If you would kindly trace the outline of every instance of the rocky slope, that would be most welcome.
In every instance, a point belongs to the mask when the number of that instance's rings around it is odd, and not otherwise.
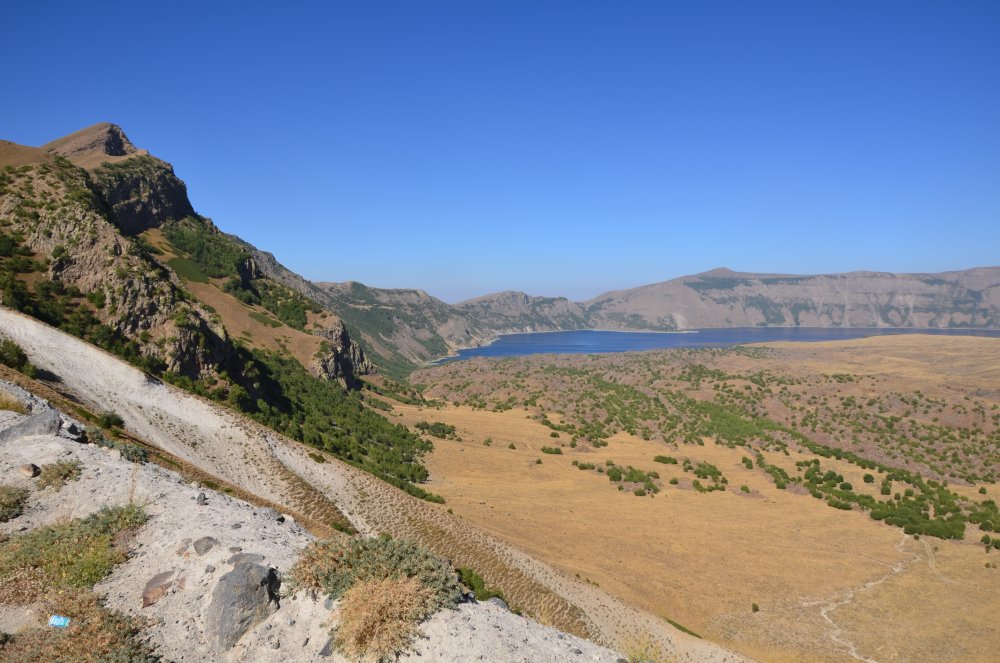
[[[25,414],[0,409],[0,473],[6,485],[27,490],[30,494],[22,514],[0,525],[1,535],[21,534],[71,518],[84,518],[105,507],[140,504],[149,518],[129,540],[129,557],[94,587],[108,609],[144,620],[141,638],[158,655],[169,661],[348,661],[332,646],[331,633],[340,620],[340,602],[283,590],[283,578],[313,535],[288,516],[218,493],[157,465],[129,463],[118,451],[76,441],[66,429],[80,429],[81,424],[17,385],[0,380],[0,395],[23,406]],[[468,601],[451,610],[441,611],[422,624],[413,657],[435,661],[618,661],[621,657],[613,651],[518,616],[498,605]],[[47,606],[40,602],[23,603],[0,604],[0,632],[16,635],[42,625],[48,618]],[[57,490],[37,487],[38,479],[20,473],[17,468],[28,465],[42,467],[55,462],[78,462],[82,475]]]
[[[81,335],[105,325],[119,347],[132,344],[131,352],[151,370],[164,371],[198,380],[233,372],[237,354],[228,333],[225,317],[194,297],[172,267],[139,234],[183,222],[198,227],[206,238],[225,236],[208,220],[195,214],[184,184],[175,174],[171,165],[135,147],[118,126],[102,122],[35,149],[6,142],[0,148],[0,224],[11,254],[19,253],[33,260],[6,264],[8,275],[0,301],[57,325],[73,315],[90,317]],[[374,369],[340,320],[327,319],[318,331],[330,349],[308,366],[324,378],[347,382]],[[245,262],[234,266],[234,273],[247,283],[265,277],[253,263],[248,245]],[[58,306],[46,306],[46,297],[59,296]],[[39,292],[39,276],[46,282]]]

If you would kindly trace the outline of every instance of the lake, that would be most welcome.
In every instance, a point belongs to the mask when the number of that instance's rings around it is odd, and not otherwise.
[[[488,346],[459,350],[456,356],[440,359],[437,363],[480,357],[494,357],[517,356],[546,353],[565,354],[588,354],[678,348],[727,347],[743,344],[782,341],[821,341],[844,340],[883,335],[916,333],[949,336],[971,336],[1000,337],[1000,330],[962,329],[862,328],[752,327],[704,329],[670,333],[605,331],[587,330],[514,334],[503,335]]]

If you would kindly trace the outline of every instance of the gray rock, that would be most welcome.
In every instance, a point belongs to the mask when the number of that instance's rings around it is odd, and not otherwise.
[[[146,584],[142,596],[142,607],[145,608],[155,604],[158,601],[166,594],[172,583],[172,578],[174,574],[173,570],[154,575]]]
[[[23,437],[43,435],[57,435],[62,421],[57,411],[47,410],[40,413],[26,417],[14,425],[0,432],[0,444],[19,439]]]
[[[219,541],[212,537],[208,536],[204,536],[194,541],[193,546],[198,555],[201,556],[207,553],[215,546],[219,544]]]
[[[82,441],[84,437],[84,430],[75,422],[64,422],[64,423],[60,431],[60,435],[77,442]]]
[[[333,640],[328,638],[322,649],[320,651],[318,655],[324,657],[328,657],[332,655],[333,649]]]
[[[255,564],[263,561],[264,557],[263,555],[251,553],[237,553],[228,559],[227,563],[231,565],[236,566],[243,564]]]
[[[507,603],[503,600],[498,597],[492,597],[484,602],[485,603],[495,605],[505,610],[509,611],[509,607]]]
[[[40,468],[34,464],[29,463],[19,466],[18,471],[21,475],[27,478],[34,478],[40,474]]]
[[[214,565],[210,564],[206,566],[205,571],[206,574],[211,574],[215,572],[216,568]]]
[[[211,600],[206,611],[205,626],[205,636],[209,643],[219,652],[228,650],[251,628],[274,612],[278,607],[278,594],[279,582],[274,570],[261,565],[248,563],[239,565],[221,577],[212,594]]]
[[[207,498],[204,492],[200,492],[196,499],[196,504],[200,506],[205,506],[208,502]]]
[[[280,523],[284,521],[284,517],[277,511],[273,509],[269,508],[263,508],[258,511],[257,514],[263,516],[269,519]]]

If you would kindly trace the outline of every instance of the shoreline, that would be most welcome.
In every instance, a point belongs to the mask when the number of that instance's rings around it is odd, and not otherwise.
[[[697,334],[707,331],[744,329],[749,330],[797,330],[801,329],[822,330],[894,331],[900,334],[929,332],[933,335],[965,335],[964,332],[996,332],[1000,338],[1000,328],[976,327],[958,327],[954,328],[932,327],[892,327],[852,326],[848,327],[810,326],[796,326],[722,327],[711,327],[695,329],[673,330],[632,330],[587,328],[535,331],[509,332],[498,334],[488,342],[481,345],[460,347],[450,354],[427,361],[420,368],[427,368],[437,366],[446,361],[460,359],[462,350],[472,350],[491,346],[503,337],[510,336],[581,332],[585,331],[639,334]],[[786,338],[773,341],[749,341],[746,343],[789,342]]]

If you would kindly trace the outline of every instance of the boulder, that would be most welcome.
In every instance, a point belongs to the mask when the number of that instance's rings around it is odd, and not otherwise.
[[[25,437],[43,435],[58,435],[61,423],[61,419],[57,411],[47,410],[40,413],[26,417],[14,425],[0,432],[0,443],[4,443]]]
[[[509,607],[507,603],[502,599],[498,597],[492,597],[487,599],[484,603],[495,605],[505,610],[505,611],[509,611]]]
[[[207,553],[215,546],[219,544],[219,541],[212,537],[208,536],[204,536],[194,541],[193,546],[198,555],[201,556]]]
[[[238,564],[232,571],[222,576],[213,591],[211,600],[206,610],[205,623],[205,638],[219,652],[228,651],[251,628],[274,612],[278,607],[278,594],[279,582],[274,569],[257,564]]]
[[[21,475],[27,478],[34,478],[40,474],[40,469],[37,465],[30,463],[19,466],[18,470]]]

